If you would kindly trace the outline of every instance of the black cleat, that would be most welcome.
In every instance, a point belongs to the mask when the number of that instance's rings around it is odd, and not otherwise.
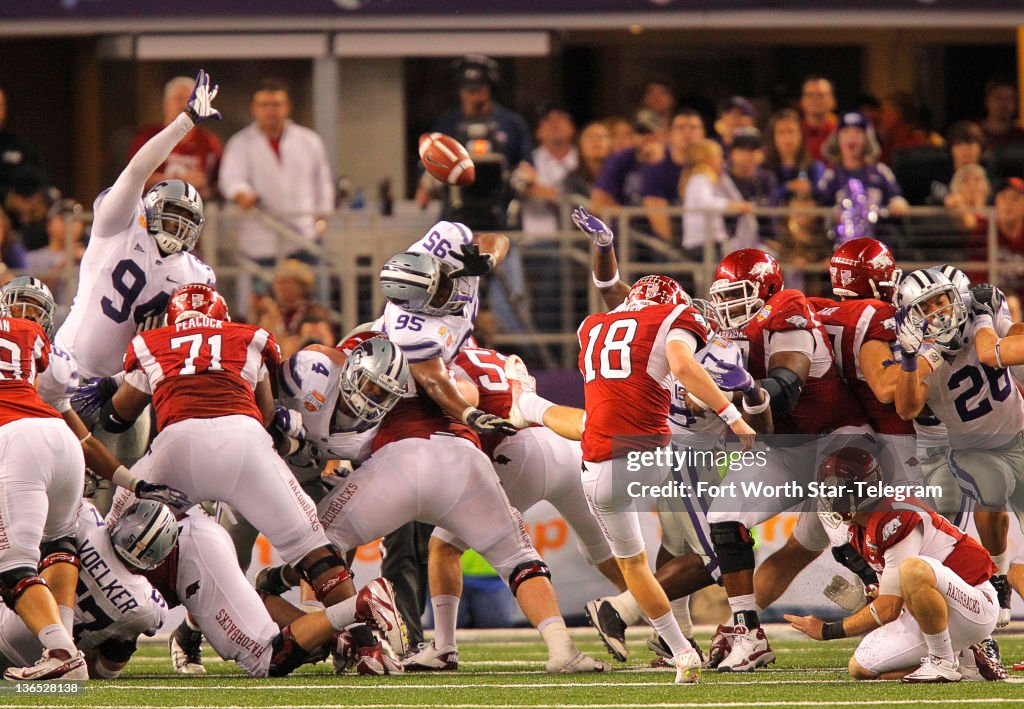
[[[598,598],[587,603],[585,607],[585,613],[588,620],[597,631],[602,641],[613,658],[620,662],[626,662],[628,658],[628,649],[626,645],[625,632],[627,626],[618,612],[609,601],[603,598]]]

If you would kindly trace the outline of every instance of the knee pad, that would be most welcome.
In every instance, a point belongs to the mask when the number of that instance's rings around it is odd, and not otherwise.
[[[721,572],[724,574],[755,569],[755,561],[753,547],[753,541],[746,526],[736,521],[710,523],[710,530],[711,540],[717,556]]]
[[[309,652],[302,648],[295,639],[289,625],[283,629],[272,641],[272,655],[268,672],[268,676],[279,677],[287,675],[306,662],[309,657]]]
[[[76,540],[74,537],[65,537],[41,544],[42,559],[38,565],[39,572],[57,563],[67,563],[79,570],[80,564]]]
[[[0,573],[0,596],[10,609],[14,610],[18,600],[28,587],[35,585],[47,586],[45,580],[39,576],[36,570],[30,567],[20,567]]]
[[[514,596],[517,595],[518,587],[528,579],[541,577],[551,579],[551,574],[549,569],[544,561],[538,559],[522,563],[518,565],[514,568],[509,576],[508,585]]]
[[[331,550],[328,555],[307,565],[305,562],[300,563],[299,571],[304,580],[312,587],[318,600],[322,602],[325,597],[335,588],[339,585],[354,578],[345,561]],[[319,585],[314,581],[319,575],[335,569],[339,570],[330,578]]]

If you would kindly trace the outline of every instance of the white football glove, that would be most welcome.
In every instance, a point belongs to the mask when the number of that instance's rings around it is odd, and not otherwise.
[[[897,323],[896,332],[902,353],[906,357],[914,356],[919,352],[924,341],[924,334],[920,325],[912,320],[909,316],[898,310],[896,319]]]
[[[843,576],[835,575],[830,582],[823,590],[823,594],[829,599],[845,610],[852,613],[865,606],[867,601],[862,584],[853,584]]]
[[[197,75],[193,89],[184,112],[189,115],[195,124],[210,119],[221,120],[221,113],[212,107],[212,102],[219,90],[219,86],[215,85],[210,89],[210,76],[201,68]]]

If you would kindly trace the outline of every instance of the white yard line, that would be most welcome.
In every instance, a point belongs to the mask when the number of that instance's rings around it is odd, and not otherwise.
[[[1024,704],[1024,698],[989,697],[991,698],[949,699],[866,700],[832,702],[828,701],[725,702],[648,703],[580,704],[543,704],[552,709],[608,709],[627,708],[676,709],[728,707],[759,707],[804,706],[813,707],[840,706],[951,705],[962,705],[966,703],[991,703]],[[454,704],[430,705],[421,703],[409,704],[389,704],[360,704],[360,709],[418,709],[431,706],[444,707],[448,709],[521,709],[532,705],[518,704]],[[252,705],[210,705],[190,704],[177,706],[155,705],[132,705],[134,709],[252,709]],[[261,709],[352,709],[354,704],[307,704],[261,705]],[[75,709],[125,709],[124,705],[94,705],[74,704]],[[0,704],[0,709],[10,709],[26,706],[22,704]],[[687,691],[682,685],[680,691]]]

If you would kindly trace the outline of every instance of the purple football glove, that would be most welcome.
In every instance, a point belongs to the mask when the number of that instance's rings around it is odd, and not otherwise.
[[[708,371],[711,377],[722,391],[740,391],[746,393],[758,387],[757,383],[745,368],[738,364],[723,361],[717,363],[715,369]]]
[[[136,486],[134,492],[137,498],[146,500],[157,501],[179,511],[186,509],[189,505],[189,501],[186,494],[176,488],[161,484],[151,483],[140,480]]]
[[[212,101],[217,95],[220,86],[215,85],[210,89],[210,77],[204,70],[199,69],[193,89],[184,112],[197,124],[210,119],[221,120],[221,113],[212,107]]]
[[[605,248],[610,248],[614,239],[614,235],[610,228],[602,221],[596,217],[590,214],[586,208],[579,206],[572,212],[572,219],[575,225],[589,237],[598,247]]]
[[[86,379],[84,385],[75,389],[71,397],[71,404],[78,415],[83,419],[87,419],[97,412],[110,399],[118,389],[118,385],[112,377]]]

